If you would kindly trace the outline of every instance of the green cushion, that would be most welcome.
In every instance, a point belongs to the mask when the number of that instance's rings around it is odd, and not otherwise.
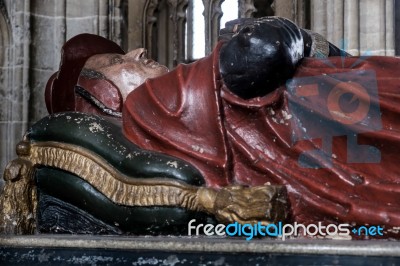
[[[191,185],[200,186],[205,184],[204,179],[199,171],[194,167],[188,163],[177,158],[160,153],[141,149],[132,143],[124,137],[120,123],[99,116],[76,112],[65,112],[47,116],[36,123],[29,129],[27,136],[31,142],[40,141],[54,141],[77,145],[86,148],[102,157],[118,170],[128,176],[139,178],[145,178],[164,177],[179,180]]]
[[[187,234],[187,224],[191,219],[195,219],[200,222],[205,222],[211,218],[204,213],[191,211],[176,207],[164,207],[160,206],[146,207],[132,206],[134,207],[119,205],[114,203],[88,183],[74,175],[64,171],[45,167],[37,169],[35,175],[36,183],[38,187],[38,228],[40,232],[58,232],[62,229],[67,232],[74,233],[81,233],[100,234],[103,230],[93,227],[94,224],[99,225],[106,224],[108,228],[113,229],[121,234]],[[61,200],[60,208],[51,208],[53,203],[56,203]],[[85,225],[84,220],[91,219],[92,226]],[[45,200],[45,196],[50,196],[53,200]]]

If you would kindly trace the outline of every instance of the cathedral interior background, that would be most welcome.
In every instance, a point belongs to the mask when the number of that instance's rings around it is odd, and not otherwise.
[[[188,63],[211,52],[218,40],[218,32],[225,21],[235,18],[258,17],[275,15],[289,18],[300,26],[320,33],[330,41],[354,55],[384,55],[391,56],[400,55],[400,0],[235,0],[85,0],[0,0],[0,166],[1,172],[5,167],[6,163],[15,157],[15,147],[29,126],[47,114],[43,96],[47,80],[59,68],[60,50],[65,41],[80,33],[88,33],[97,34],[115,41],[126,51],[144,46],[148,51],[148,56],[171,68],[180,63]]]

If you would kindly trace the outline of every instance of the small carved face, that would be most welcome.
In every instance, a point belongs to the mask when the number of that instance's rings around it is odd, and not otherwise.
[[[124,101],[129,93],[144,82],[147,78],[154,78],[166,73],[169,71],[167,67],[163,66],[151,59],[147,59],[146,50],[142,48],[139,48],[124,55],[118,54],[101,54],[90,57],[85,64],[84,68],[94,70],[103,74],[106,78],[114,83],[119,89]]]

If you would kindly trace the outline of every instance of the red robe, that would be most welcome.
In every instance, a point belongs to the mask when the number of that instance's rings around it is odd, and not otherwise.
[[[207,185],[217,187],[235,184],[258,185],[268,183],[285,185],[288,191],[294,220],[306,224],[321,221],[328,223],[348,222],[360,225],[371,224],[391,227],[400,225],[400,58],[372,57],[362,60],[355,58],[330,58],[328,62],[315,59],[304,59],[295,76],[294,82],[279,88],[264,97],[244,101],[232,94],[224,85],[219,74],[218,59],[219,45],[211,55],[189,65],[180,65],[174,70],[161,77],[147,81],[128,95],[123,111],[124,134],[133,142],[145,149],[160,151],[188,161],[199,169],[207,181]],[[341,84],[346,87],[350,79],[371,90],[353,90],[357,101],[346,110],[339,109],[344,93],[336,85],[341,82],[343,73],[350,73]],[[315,155],[314,159],[318,163],[316,168],[304,167],[298,158],[314,149],[325,149],[327,157]],[[359,144],[368,145],[359,150]],[[355,135],[358,140],[349,141]]]

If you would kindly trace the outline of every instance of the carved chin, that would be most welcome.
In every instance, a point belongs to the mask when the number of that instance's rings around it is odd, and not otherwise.
[[[158,63],[155,64],[150,67],[158,72],[157,73],[156,77],[169,72],[169,70],[166,66],[158,64]]]

